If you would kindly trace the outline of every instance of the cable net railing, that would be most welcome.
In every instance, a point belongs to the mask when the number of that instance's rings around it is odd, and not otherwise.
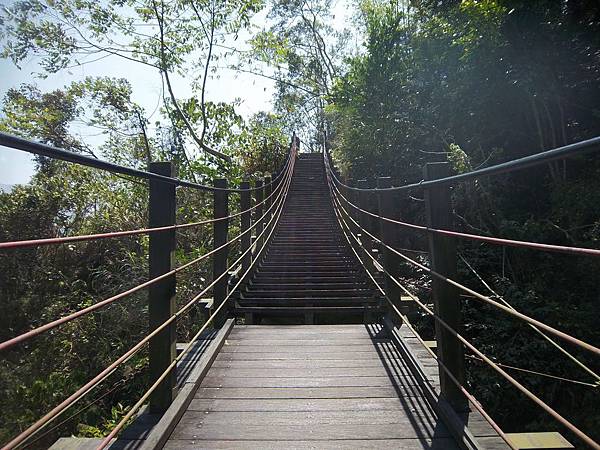
[[[436,340],[444,339],[440,329],[449,334],[455,341],[454,347],[462,345],[471,352],[471,356],[483,362],[591,448],[600,449],[600,444],[562,415],[503,369],[514,369],[509,365],[495,362],[459,332],[456,317],[439,307],[440,301],[452,301],[453,294],[443,290],[446,285],[466,295],[455,295],[459,299],[467,297],[482,302],[526,323],[544,337],[595,379],[595,384],[568,380],[592,387],[600,386],[600,376],[571,353],[548,336],[553,336],[590,353],[596,357],[600,356],[599,348],[517,310],[503,299],[499,302],[468,287],[443,273],[447,267],[435,252],[441,252],[443,257],[456,258],[454,246],[447,247],[448,240],[458,238],[509,246],[592,257],[600,256],[600,251],[596,249],[563,246],[507,239],[463,233],[431,225],[420,225],[393,219],[385,214],[385,196],[401,191],[425,190],[427,208],[438,208],[434,201],[450,201],[450,196],[430,192],[436,189],[447,189],[449,184],[470,180],[486,175],[509,172],[597,149],[600,137],[583,142],[480,170],[456,176],[447,176],[399,187],[380,187],[373,189],[353,187],[343,183],[335,172],[329,152],[323,151],[328,182],[336,216],[348,243],[383,297],[388,307],[417,337],[426,350],[436,359],[440,368],[440,376],[445,375],[454,386],[490,423],[511,448],[516,448],[506,435],[469,392],[465,386],[464,375],[444,353],[436,354],[421,338],[396,302],[400,299],[392,289],[397,289],[409,298],[436,323]],[[411,290],[389,266],[390,260],[389,255],[426,273],[439,284],[433,286],[434,308],[429,307]],[[406,250],[396,248],[394,240],[391,236],[396,232],[389,227],[399,227],[436,237],[437,241],[430,238],[429,267],[406,254]],[[378,213],[369,211],[364,198],[358,195],[369,192],[377,195],[380,207]],[[374,257],[373,242],[384,252],[383,258]],[[373,220],[379,228],[379,234],[373,230]],[[452,396],[451,392],[445,393],[442,383],[442,394]],[[441,270],[436,270],[436,256]],[[383,281],[377,277],[377,273],[382,273]],[[435,213],[429,210],[430,221]],[[372,222],[367,225],[366,217]],[[444,342],[446,349],[450,342]]]
[[[176,324],[178,320],[193,309],[212,290],[214,310],[179,355],[167,363],[158,362],[160,373],[151,386],[115,427],[99,447],[104,449],[135,413],[155,392],[169,390],[164,385],[167,377],[173,376],[178,362],[186,355],[209,325],[219,321],[231,306],[231,297],[250,272],[262,254],[280,216],[292,178],[299,140],[293,136],[285,162],[276,175],[257,181],[252,189],[245,180],[239,189],[231,189],[217,185],[227,184],[225,180],[215,180],[216,188],[187,182],[150,172],[138,171],[11,136],[0,134],[0,144],[42,155],[109,171],[148,179],[150,183],[150,223],[154,214],[163,218],[171,214],[174,223],[175,185],[213,192],[214,198],[214,218],[187,223],[95,234],[5,242],[0,243],[0,250],[13,251],[23,248],[45,246],[139,235],[158,236],[154,258],[170,261],[176,238],[175,230],[213,225],[213,249],[175,268],[152,270],[152,240],[150,246],[150,279],[124,291],[20,334],[0,343],[0,351],[5,351],[62,325],[104,308],[141,290],[162,288],[171,285],[174,300],[175,274],[213,258],[213,279],[198,293],[172,314],[151,317],[151,331],[133,346],[65,399],[3,446],[8,449],[29,445],[39,438],[38,434],[89,394],[148,344],[166,339],[174,340],[165,331]],[[228,209],[228,194],[240,194],[240,211],[229,214]],[[240,218],[240,232],[234,237],[228,238],[229,220]],[[229,264],[229,250],[234,244],[239,244],[239,256]],[[171,211],[165,210],[165,204],[172,206]],[[150,365],[153,365],[153,355],[150,351]],[[233,286],[228,288],[230,281],[234,281]],[[170,198],[165,198],[165,193],[170,194]],[[151,290],[149,300],[152,307]]]

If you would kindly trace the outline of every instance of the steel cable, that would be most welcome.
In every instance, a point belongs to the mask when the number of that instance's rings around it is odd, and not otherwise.
[[[255,264],[256,259],[248,268],[236,284],[230,291],[223,301],[214,311],[197,333],[191,339],[183,350],[170,364],[136,403],[103,440],[97,448],[99,450],[106,448],[110,443],[112,439],[116,437],[125,424],[132,418],[134,413],[139,409],[170,372],[175,368],[177,364],[187,353],[201,334],[227,303],[229,299]],[[258,237],[259,240],[268,230],[271,222],[277,223],[281,214],[285,201],[291,180],[289,176],[285,189],[286,193],[278,205],[278,212],[274,214]],[[247,253],[251,251],[251,247],[243,252],[228,268],[220,278],[232,268],[240,264]],[[270,231],[263,244],[259,253],[265,248],[271,236],[275,229],[275,225]],[[199,296],[204,294],[202,292]]]
[[[253,229],[255,225],[269,213],[275,203],[257,220],[253,226],[228,241],[222,245],[187,263],[161,275],[151,279],[134,287],[88,307],[87,307],[21,334],[15,337],[0,343],[0,351],[5,350],[15,345],[77,318],[90,313],[143,289],[198,263],[226,247],[232,243],[239,240]],[[282,191],[280,190],[277,197],[279,197]]]
[[[490,243],[497,245],[503,245],[515,247],[526,248],[544,251],[563,253],[577,255],[600,256],[600,250],[587,248],[555,245],[493,237],[491,237],[448,230],[432,228],[427,226],[400,221],[379,215],[363,209],[350,201],[338,189],[337,191],[340,195],[350,207],[362,213],[389,223],[416,230],[423,232],[462,238]]]
[[[35,246],[53,245],[110,238],[114,238],[173,230],[178,230],[215,223],[234,218],[246,213],[251,212],[268,201],[279,190],[281,185],[278,185],[265,199],[248,209],[223,217],[204,220],[196,222],[151,228],[103,233],[87,235],[60,237],[56,238],[46,238],[31,240],[27,240],[4,242],[0,242],[0,250],[18,248],[23,248]],[[283,169],[286,173],[289,166],[289,161]]]
[[[411,264],[429,273],[433,276],[471,295],[475,298],[493,306],[503,311],[524,321],[534,325],[560,338],[600,356],[600,349],[594,346],[563,332],[541,322],[491,299],[439,273],[407,256],[388,245],[363,228],[349,216],[348,212],[342,205],[341,207],[355,225],[359,227],[368,235],[373,239],[395,254]],[[334,185],[336,198],[339,191]]]
[[[559,422],[569,429],[587,444],[596,450],[600,450],[600,445],[571,423],[515,379],[475,347],[424,304],[401,283],[384,268],[383,269],[384,273],[399,287],[409,296],[426,312],[431,316],[450,333],[464,344],[470,351],[474,353],[501,375],[509,382]],[[357,237],[352,234],[353,237],[364,250],[367,255],[377,263],[376,259],[370,254]],[[332,195],[335,200],[335,204],[344,211],[347,216],[352,220],[346,211],[340,203],[334,192]],[[371,234],[354,222],[362,231],[374,238]],[[392,302],[386,297],[389,303],[393,303]]]
[[[120,365],[126,362],[138,352],[150,339],[158,334],[166,327],[175,321],[188,310],[209,290],[228,273],[229,268],[210,283],[202,292],[197,295],[173,315],[121,356],[74,393],[33,424],[13,439],[2,448],[7,449],[12,449],[24,442],[29,437],[44,427],[65,410],[73,405],[112,374]],[[249,228],[243,234],[252,230],[271,210],[275,206],[279,207],[282,203],[279,199],[283,190],[267,211]],[[223,248],[232,241],[227,241],[229,242],[213,250],[213,253]],[[225,303],[224,301],[211,317],[215,315]],[[268,223],[271,223],[276,216],[274,214]],[[292,171],[290,171],[288,180],[292,179],[291,178]],[[261,235],[268,229],[268,225],[263,231]],[[203,329],[209,322],[207,321]],[[291,168],[293,171],[293,163]],[[289,187],[289,180],[287,186]]]

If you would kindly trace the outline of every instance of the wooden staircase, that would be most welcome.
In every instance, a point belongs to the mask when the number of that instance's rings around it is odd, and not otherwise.
[[[370,313],[378,302],[375,292],[343,236],[335,216],[329,191],[326,184],[323,158],[321,154],[300,154],[296,164],[288,196],[279,222],[271,240],[254,274],[239,295],[236,306],[237,312],[245,314],[247,324],[260,322],[264,318],[279,320],[285,318],[286,323],[324,323],[363,322],[365,314]]]

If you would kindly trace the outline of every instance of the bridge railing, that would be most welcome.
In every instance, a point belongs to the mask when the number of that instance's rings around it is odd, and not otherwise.
[[[498,245],[592,257],[600,256],[599,249],[564,246],[464,233],[452,230],[450,185],[486,176],[515,171],[600,149],[600,137],[460,175],[450,175],[449,163],[430,163],[424,169],[424,181],[397,187],[391,186],[390,177],[377,178],[377,188],[366,188],[366,180],[359,181],[357,186],[346,185],[337,174],[330,153],[323,152],[328,180],[337,218],[349,244],[386,301],[389,310],[411,329],[431,355],[437,360],[439,368],[441,394],[457,411],[464,410],[469,401],[490,423],[511,448],[515,448],[500,428],[466,389],[464,362],[464,348],[489,366],[543,410],[568,429],[591,448],[600,449],[600,445],[503,369],[513,367],[494,362],[461,334],[461,300],[466,297],[482,302],[526,323],[595,379],[588,385],[600,386],[600,376],[555,340],[557,338],[600,357],[599,348],[517,310],[502,298],[498,301],[474,290],[457,281],[457,261],[456,240],[460,238]],[[427,225],[410,223],[394,219],[394,193],[411,191],[423,190]],[[437,351],[433,352],[417,334],[407,317],[401,301],[403,296],[410,298],[419,308],[434,319]],[[433,309],[428,306],[400,280],[400,262],[411,265],[429,274],[432,282]],[[398,248],[396,237],[398,227],[424,234],[428,239],[428,266],[408,255],[412,251]]]
[[[189,352],[209,325],[220,326],[224,321],[232,302],[232,296],[259,259],[271,236],[286,199],[293,172],[299,140],[294,136],[290,145],[286,160],[278,172],[261,180],[256,180],[252,188],[246,179],[238,187],[230,188],[226,179],[215,179],[212,187],[175,178],[173,164],[169,162],[151,163],[148,171],[129,168],[9,135],[0,133],[0,145],[115,173],[149,180],[149,215],[147,228],[86,235],[54,237],[0,243],[0,251],[16,251],[23,248],[80,242],[149,234],[149,279],[138,285],[91,305],[32,329],[0,343],[0,351],[5,351],[64,324],[106,307],[144,289],[148,289],[149,315],[149,333],[126,352],[46,414],[3,446],[8,449],[32,443],[38,434],[106,380],[118,367],[128,361],[144,347],[149,345],[149,368],[152,385],[119,422],[98,448],[106,447],[144,403],[149,402],[150,411],[164,411],[173,400],[177,365]],[[213,193],[213,217],[206,220],[181,224],[176,223],[176,186]],[[180,266],[173,267],[173,256],[177,246],[176,231],[201,226],[213,226],[213,249]],[[175,301],[176,274],[208,259],[212,257],[213,279],[202,290],[177,310]],[[176,354],[176,325],[178,320],[190,311],[212,291],[213,311],[181,352]],[[240,212],[229,213],[229,197],[233,194],[239,195]],[[230,221],[236,218],[240,221],[240,233],[229,239]],[[239,256],[229,264],[229,250],[234,243],[240,243]],[[256,233],[254,244],[252,233]]]

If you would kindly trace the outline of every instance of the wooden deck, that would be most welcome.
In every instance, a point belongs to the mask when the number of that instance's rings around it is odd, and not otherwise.
[[[229,448],[390,448],[417,449],[458,449],[451,433],[440,419],[423,392],[423,380],[415,377],[396,347],[378,325],[344,325],[322,326],[299,325],[295,326],[235,326],[165,445],[166,449]],[[430,384],[435,388],[438,368],[426,367]]]

